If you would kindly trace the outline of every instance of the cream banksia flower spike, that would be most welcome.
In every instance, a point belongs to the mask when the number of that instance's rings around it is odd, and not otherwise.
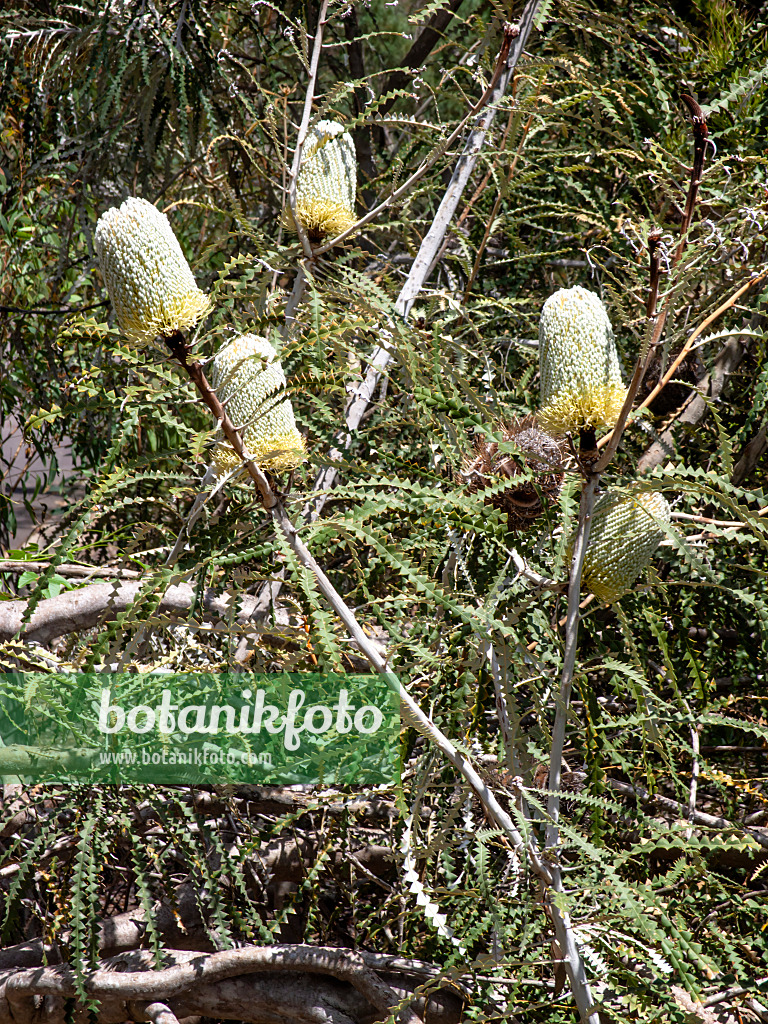
[[[598,296],[584,288],[577,286],[569,289],[560,289],[546,300],[541,314],[539,348],[541,392],[542,407],[538,417],[542,428],[553,433],[561,433],[602,426],[612,427],[616,423],[626,395],[612,329],[606,310]]]
[[[641,572],[648,566],[655,551],[664,535],[664,530],[657,524],[670,522],[670,506],[660,492],[644,492],[629,496],[608,491],[597,500],[593,514],[588,547],[585,556],[582,578],[585,585],[600,601],[612,603],[628,592]],[[569,558],[571,558],[575,536],[569,541]]]
[[[303,148],[296,189],[296,217],[312,241],[317,241],[328,235],[334,236],[346,230],[356,222],[355,207],[357,173],[356,156],[352,136],[337,122],[322,119],[308,134]],[[296,230],[291,211],[286,210],[286,224]]]
[[[285,395],[286,378],[275,349],[266,339],[252,334],[244,334],[223,347],[212,361],[210,381],[234,426],[240,429],[244,447],[262,469],[270,469],[276,472],[293,469],[306,459],[306,448],[304,439],[297,429],[291,402]],[[219,440],[213,454],[214,469],[220,473],[236,468],[241,460],[228,443]]]
[[[138,345],[146,344],[158,335],[169,335],[180,329],[193,327],[210,309],[210,300],[197,286],[191,270],[167,217],[152,204],[144,199],[132,197],[125,200],[121,206],[109,209],[98,220],[95,235],[96,249],[101,270],[122,332]]]

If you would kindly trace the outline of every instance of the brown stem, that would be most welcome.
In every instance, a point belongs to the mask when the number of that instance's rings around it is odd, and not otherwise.
[[[623,407],[613,431],[601,441],[608,446],[595,468],[600,472],[604,471],[616,452],[638,391],[649,365],[654,350],[661,342],[675,287],[669,291],[655,323],[648,350],[638,358]],[[681,258],[694,212],[699,187],[701,183],[708,133],[707,123],[703,113],[694,99],[686,94],[682,98],[690,112],[694,135],[694,159],[683,218],[681,223],[679,243],[672,260],[672,271],[676,268]],[[654,286],[654,258],[658,260],[659,238],[654,238],[655,232],[650,234],[648,240],[651,263],[651,294],[648,303],[650,309]],[[658,293],[658,265],[656,271],[656,297]]]
[[[689,94],[684,94],[680,97],[687,107],[690,115],[694,134],[694,159],[686,202],[680,229],[680,240],[673,261],[673,267],[678,263],[683,253],[688,233],[693,217],[699,187],[702,179],[703,167],[708,136],[708,128],[705,116],[697,102]]]
[[[649,267],[650,284],[646,310],[647,318],[651,321],[656,317],[660,275],[661,237],[662,233],[658,227],[648,233]]]
[[[277,506],[277,499],[266,477],[246,452],[240,436],[228,416],[222,404],[211,387],[205,375],[202,365],[199,361],[189,362],[188,357],[190,348],[181,332],[177,331],[172,335],[163,339],[170,352],[177,360],[195,384],[200,395],[218,422],[226,438],[242,461],[244,466],[259,490],[265,508],[269,510]]]

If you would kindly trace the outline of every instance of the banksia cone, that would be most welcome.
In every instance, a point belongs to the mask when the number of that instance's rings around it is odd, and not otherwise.
[[[211,383],[234,426],[240,429],[244,447],[262,469],[270,469],[277,472],[295,468],[306,459],[305,440],[297,430],[290,400],[285,396],[286,378],[274,347],[264,338],[246,333],[223,347],[212,361]],[[232,469],[240,464],[240,459],[226,441],[220,441],[214,450],[213,461],[218,473]]]
[[[346,230],[356,222],[355,207],[357,171],[355,148],[352,138],[342,125],[333,121],[321,120],[308,135],[303,149],[297,183],[296,216],[312,241],[318,241],[327,235],[334,236]],[[286,213],[286,224],[295,230],[293,219],[289,209]]]
[[[538,427],[533,416],[501,425],[500,432],[505,442],[514,442],[520,452],[499,452],[499,444],[482,438],[476,440],[474,456],[466,461],[461,474],[472,494],[505,478],[510,481],[508,488],[485,499],[486,503],[507,513],[509,531],[528,528],[557,498],[563,481],[562,452],[557,442]],[[526,470],[534,474],[534,480],[525,478]]]
[[[158,335],[169,335],[180,329],[193,327],[210,309],[210,300],[197,286],[191,270],[166,216],[145,199],[132,197],[125,200],[119,208],[113,206],[100,217],[96,227],[95,242],[99,263],[120,328],[131,340],[140,345],[147,343]]]
[[[592,519],[589,542],[583,568],[583,582],[601,601],[612,603],[629,591],[640,573],[648,566],[655,551],[665,532],[657,524],[670,521],[670,508],[662,493],[648,492],[632,495],[622,495],[607,491],[596,502]],[[570,541],[569,558],[572,554],[575,536]]]
[[[538,416],[542,427],[554,433],[559,433],[615,424],[626,396],[611,324],[602,302],[595,294],[577,285],[570,289],[559,289],[545,302],[540,319],[539,351],[542,407]]]

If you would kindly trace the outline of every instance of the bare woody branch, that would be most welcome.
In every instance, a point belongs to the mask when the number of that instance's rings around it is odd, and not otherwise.
[[[100,1024],[114,1024],[126,1020],[158,1020],[158,1024],[173,1024],[167,1013],[177,1018],[198,1015],[257,1022],[283,1015],[302,1024],[311,1024],[319,1019],[351,1021],[387,1013],[401,1004],[411,1002],[418,982],[406,975],[407,961],[396,967],[397,958],[363,955],[346,949],[297,945],[249,947],[204,955],[171,949],[164,953],[171,966],[159,971],[153,970],[152,953],[142,951],[118,955],[88,975],[85,984],[88,994],[100,1001],[96,1017]],[[67,965],[40,967],[0,976],[0,1024],[31,1024],[32,1018],[45,1024],[63,1024],[67,1018],[64,1000],[75,997],[74,974]],[[461,1000],[443,992],[438,999],[430,999],[430,1019],[443,1024],[457,1024]],[[423,998],[417,1002],[420,1014],[407,1005],[398,1015],[398,1020],[419,1024],[425,1011]],[[75,1020],[87,1020],[84,1009],[75,1013]]]
[[[0,643],[17,636],[25,640],[46,644],[64,635],[94,627],[112,620],[119,614],[134,605],[141,593],[145,582],[132,580],[112,583],[96,583],[40,601],[29,622],[23,622],[28,602],[21,600],[0,603]],[[244,625],[249,620],[256,599],[245,594],[238,609],[230,597],[207,590],[203,597],[201,613],[207,617],[227,620],[233,617]],[[195,601],[195,590],[190,584],[181,583],[167,587],[155,609],[158,614],[187,616]]]

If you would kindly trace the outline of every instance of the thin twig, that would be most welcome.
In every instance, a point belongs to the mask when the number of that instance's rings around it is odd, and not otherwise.
[[[726,528],[743,527],[745,524],[741,521],[722,521],[704,516],[675,511],[670,514],[670,518],[674,520],[681,520],[709,524],[720,527]]]
[[[673,813],[679,818],[683,819],[687,817],[688,810],[684,805],[677,801],[659,794],[651,794],[643,786],[633,785],[608,778],[607,783],[611,789],[623,795],[636,797],[640,802],[658,806]],[[695,809],[690,818],[695,824],[702,825],[722,830],[732,830],[741,831],[761,846],[768,849],[768,835],[764,829],[755,829],[747,827],[742,823],[730,821]]]
[[[649,406],[672,378],[694,345],[696,341],[704,332],[709,327],[735,304],[740,297],[768,276],[768,270],[765,270],[741,286],[693,331],[678,355],[658,383],[638,407],[637,411]],[[608,438],[603,438],[600,443],[604,443]]]
[[[88,579],[95,577],[108,578],[119,578],[134,579],[144,575],[141,571],[113,567],[75,564],[76,563],[63,563],[56,566],[56,573],[61,576]],[[41,573],[51,567],[51,561],[30,561],[7,559],[0,559],[0,573],[7,572],[16,574],[28,572]]]
[[[765,984],[768,978],[763,978],[753,981],[751,987],[735,986],[707,998],[702,1003],[703,1007],[708,1008],[724,1001],[729,1000],[742,995],[747,994],[756,988]]]

